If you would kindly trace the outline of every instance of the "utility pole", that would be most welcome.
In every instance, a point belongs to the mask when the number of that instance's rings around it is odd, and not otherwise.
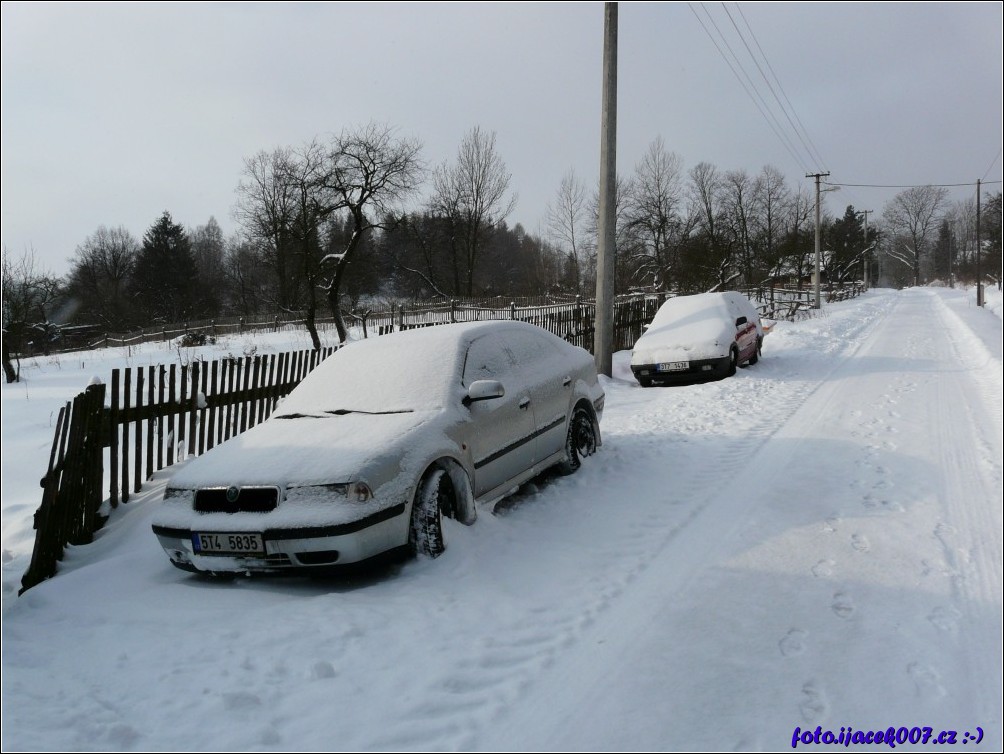
[[[976,267],[977,289],[977,307],[983,307],[984,303],[983,291],[981,273],[981,264],[980,260],[981,254],[981,180],[977,179],[976,185],[977,189],[976,226]]]
[[[618,3],[606,2],[604,8],[604,34],[599,196],[596,297],[596,310],[594,336],[594,355],[597,372],[612,377],[613,321],[613,310],[615,290],[616,152],[617,36]]]
[[[820,279],[821,277],[821,231],[820,208],[820,178],[824,176],[830,176],[829,172],[824,173],[806,174],[806,177],[814,177],[815,181],[815,270],[814,293],[814,309],[821,309]]]
[[[869,290],[869,280],[870,264],[869,266],[870,253],[868,250],[868,215],[874,212],[871,210],[865,210],[860,213],[864,215],[864,239],[865,245],[864,268],[864,284],[865,290]]]

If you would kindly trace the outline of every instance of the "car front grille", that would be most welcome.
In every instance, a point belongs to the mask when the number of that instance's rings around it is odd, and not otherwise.
[[[274,510],[278,504],[279,492],[278,487],[231,487],[229,488],[210,488],[197,490],[195,496],[195,511],[205,513],[217,512],[228,513],[246,512],[255,513],[264,513]]]

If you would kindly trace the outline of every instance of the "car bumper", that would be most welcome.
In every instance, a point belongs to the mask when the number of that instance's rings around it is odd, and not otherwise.
[[[187,571],[217,573],[265,573],[328,570],[347,565],[355,565],[406,548],[408,544],[409,519],[405,514],[408,506],[402,503],[359,520],[330,526],[266,529],[259,532],[263,538],[264,554],[206,554],[196,552],[193,540],[194,533],[213,533],[219,529],[192,529],[153,525],[153,530],[171,561],[177,567]]]
[[[664,372],[658,371],[658,364],[651,364],[631,365],[631,369],[636,379],[642,384],[677,384],[707,379],[717,379],[725,376],[729,373],[730,358],[727,354],[725,357],[690,361],[688,369],[684,370]]]

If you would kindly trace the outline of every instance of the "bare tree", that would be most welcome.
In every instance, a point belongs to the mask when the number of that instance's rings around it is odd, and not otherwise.
[[[569,170],[564,176],[553,204],[549,204],[547,210],[547,225],[561,252],[567,260],[572,274],[572,286],[576,293],[581,293],[582,285],[582,258],[585,253],[586,239],[586,227],[588,215],[588,202],[585,185],[576,176],[574,170]]]
[[[754,195],[757,218],[757,243],[758,251],[757,258],[758,276],[766,274],[777,266],[779,259],[778,246],[781,235],[782,217],[789,199],[789,193],[783,174],[773,166],[764,166],[754,181]],[[759,284],[761,280],[747,280],[748,285]]]
[[[243,316],[260,313],[268,295],[268,272],[262,261],[262,255],[251,240],[235,235],[227,240],[223,266],[223,270],[226,282],[226,307],[228,311]]]
[[[679,253],[682,242],[687,237],[692,221],[688,218],[683,201],[682,160],[679,155],[667,151],[661,137],[656,137],[636,168],[633,189],[628,199],[628,226],[638,242],[633,252],[634,273],[637,280],[649,282],[656,290],[676,283],[679,274]]]
[[[726,188],[726,205],[728,209],[729,224],[734,242],[737,257],[736,262],[747,284],[751,283],[755,275],[754,270],[756,254],[755,244],[756,226],[754,192],[754,182],[745,170],[741,169],[727,172],[724,181]]]
[[[211,216],[205,225],[198,226],[189,233],[192,252],[195,260],[199,285],[202,292],[202,309],[205,316],[215,317],[221,313],[225,296],[226,276],[224,268],[225,242],[222,230],[215,218]]]
[[[131,322],[131,309],[128,294],[129,281],[135,265],[140,243],[123,227],[108,229],[102,225],[78,247],[72,260],[67,286],[67,293],[73,300],[78,316],[89,319],[111,331],[123,329]]]
[[[453,272],[455,293],[459,293],[463,275],[467,296],[473,295],[475,271],[482,248],[488,234],[508,217],[515,205],[516,195],[508,196],[512,177],[496,150],[496,133],[487,134],[476,126],[463,139],[454,165],[443,164],[435,170],[433,177],[434,193],[432,201],[432,211],[449,219],[452,230]]]
[[[48,339],[52,333],[48,309],[56,299],[59,289],[59,280],[38,266],[33,249],[27,249],[18,257],[12,257],[4,247],[2,262],[2,364],[7,383],[19,382],[19,368],[15,368],[12,362],[28,347],[31,339],[41,339],[43,351],[48,350]]]
[[[304,282],[304,323],[311,338],[314,350],[319,350],[321,345],[316,326],[316,315],[318,304],[318,291],[327,285],[323,280],[321,245],[322,226],[331,215],[341,207],[340,198],[334,195],[326,186],[329,176],[330,167],[325,148],[315,140],[290,153],[290,159],[285,162],[286,173],[284,179],[293,197],[294,212],[287,231],[291,242],[290,251]]]
[[[800,186],[789,198],[782,219],[782,251],[778,261],[777,273],[787,268],[794,275],[800,288],[804,277],[808,274],[814,249],[809,240],[810,227],[814,211],[814,199]]]
[[[296,199],[294,189],[289,182],[289,175],[295,172],[292,167],[293,151],[288,148],[278,148],[270,152],[261,151],[244,161],[244,172],[237,188],[237,203],[233,213],[250,241],[261,250],[263,260],[273,272],[275,283],[275,305],[285,310],[291,310],[298,304],[297,279],[291,275],[293,246],[290,230],[296,211]]]
[[[397,137],[389,126],[371,123],[364,127],[344,131],[331,142],[321,186],[327,192],[330,211],[345,213],[352,231],[340,252],[326,255],[320,262],[331,272],[326,292],[340,340],[347,339],[347,330],[341,314],[340,301],[341,285],[348,266],[354,259],[364,235],[384,226],[400,202],[415,191],[425,171],[420,159],[421,144],[416,140]]]
[[[689,172],[689,194],[691,206],[690,213],[706,247],[692,265],[707,269],[690,270],[688,274],[696,280],[712,280],[718,286],[724,286],[729,276],[729,271],[733,264],[732,253],[733,247],[728,231],[728,222],[726,214],[724,180],[716,167],[706,162],[701,162]]]
[[[630,198],[634,191],[634,179],[622,177],[618,175],[615,180],[615,194],[614,198],[615,212],[615,292],[624,292],[631,284],[633,270],[630,265],[630,261],[635,255],[638,243],[629,227]],[[595,273],[597,240],[599,232],[599,186],[597,185],[589,203],[589,221],[587,230],[590,241],[590,250],[589,261],[591,269]]]
[[[895,238],[886,251],[892,258],[910,267],[913,273],[913,285],[919,285],[921,278],[921,262],[928,250],[929,239],[936,231],[938,211],[943,207],[949,193],[945,188],[928,185],[908,189],[896,195],[883,209],[883,222]]]

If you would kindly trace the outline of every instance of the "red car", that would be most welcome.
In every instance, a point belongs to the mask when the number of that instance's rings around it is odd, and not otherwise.
[[[675,297],[667,300],[658,311],[646,331],[636,343],[632,353],[631,368],[637,380],[643,386],[712,379],[733,375],[740,364],[757,364],[761,351],[765,332],[756,308],[746,296],[737,292],[730,291]]]

